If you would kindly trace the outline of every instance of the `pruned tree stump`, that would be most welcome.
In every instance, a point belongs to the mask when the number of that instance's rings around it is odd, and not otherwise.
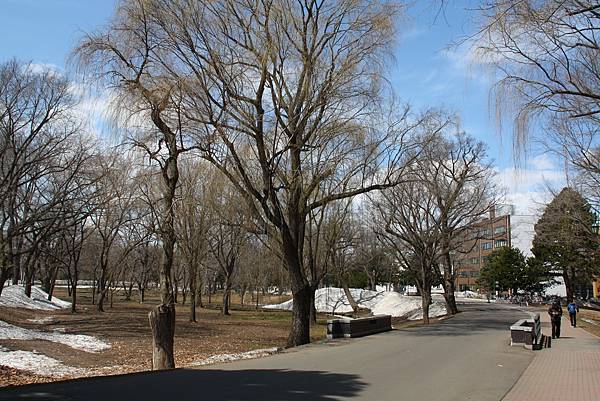
[[[176,313],[174,304],[162,304],[153,309],[149,314],[149,320],[153,337],[152,370],[175,369],[173,347],[174,340],[175,321]]]

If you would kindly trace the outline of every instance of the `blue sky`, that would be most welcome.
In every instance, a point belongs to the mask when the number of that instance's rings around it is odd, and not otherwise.
[[[496,161],[502,182],[510,188],[509,202],[519,203],[532,203],[532,196],[542,196],[544,180],[561,183],[560,167],[549,155],[530,153],[525,164],[515,168],[512,156],[512,142],[509,131],[499,134],[489,106],[489,91],[492,80],[480,67],[471,63],[463,49],[448,46],[474,31],[476,14],[468,9],[473,1],[449,1],[442,13],[428,1],[415,1],[399,24],[401,37],[395,52],[395,62],[390,68],[390,80],[398,95],[417,109],[432,107],[444,107],[459,116],[462,128],[488,144],[490,157]],[[0,0],[0,35],[3,39],[0,49],[0,63],[14,57],[20,60],[53,65],[63,68],[70,51],[83,32],[94,30],[107,22],[113,12],[114,0]]]

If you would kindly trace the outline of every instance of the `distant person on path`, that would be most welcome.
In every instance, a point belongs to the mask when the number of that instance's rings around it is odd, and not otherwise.
[[[555,300],[548,310],[550,316],[552,329],[552,338],[560,338],[560,329],[562,312],[562,308],[559,300]]]
[[[579,310],[578,306],[575,302],[574,299],[572,302],[568,304],[567,309],[569,314],[571,325],[572,327],[576,327],[576,315]]]

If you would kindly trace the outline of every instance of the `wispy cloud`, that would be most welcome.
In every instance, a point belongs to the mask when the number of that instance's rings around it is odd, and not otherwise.
[[[497,177],[500,184],[507,188],[507,201],[515,205],[517,210],[517,214],[535,215],[541,207],[550,201],[552,196],[551,190],[555,190],[565,185],[565,173],[561,169],[547,154],[543,154],[529,160],[524,168],[511,167],[498,171]]]
[[[544,207],[553,199],[553,191],[557,191],[566,184],[565,174],[556,161],[546,154],[542,154],[529,160],[524,168],[511,167],[503,169],[497,172],[498,183],[506,188],[506,203],[514,205],[514,214],[511,218],[511,233],[513,245],[529,255],[534,233],[534,225],[543,212]]]

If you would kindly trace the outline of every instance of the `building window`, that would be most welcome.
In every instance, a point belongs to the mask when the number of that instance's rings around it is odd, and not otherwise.
[[[505,240],[496,240],[494,246],[495,244],[495,248],[498,248],[507,246],[507,241]]]
[[[499,226],[494,229],[494,234],[504,234],[506,231],[506,227],[504,226]]]
[[[491,250],[492,248],[492,243],[490,242],[487,242],[483,243],[483,249],[486,250]]]
[[[481,237],[484,237],[489,236],[490,232],[490,230],[488,229],[481,229],[480,232],[479,231]]]

